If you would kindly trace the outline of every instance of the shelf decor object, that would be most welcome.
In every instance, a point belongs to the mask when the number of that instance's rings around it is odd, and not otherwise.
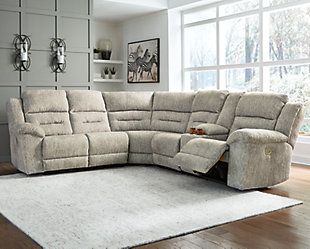
[[[99,45],[101,52],[103,61],[104,60],[109,60],[111,59],[112,49],[112,41],[108,39],[104,39],[100,41]]]
[[[14,63],[13,65],[16,71],[29,71],[29,69],[31,65],[31,60],[29,56],[30,52],[29,51],[31,48],[31,41],[29,36],[25,35],[15,35],[13,42],[15,48],[15,52],[16,56],[15,57]]]
[[[51,66],[52,72],[59,73],[65,73],[66,63],[65,55],[66,49],[66,44],[64,40],[64,39],[57,38],[53,38],[50,44],[52,55],[52,59]]]
[[[128,83],[159,83],[160,75],[160,64],[159,66],[160,58],[160,41],[159,37],[154,39],[147,40],[141,41],[128,43],[128,52],[127,57],[128,59],[127,78]]]

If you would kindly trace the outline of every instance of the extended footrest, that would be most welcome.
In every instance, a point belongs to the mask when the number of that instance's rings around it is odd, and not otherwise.
[[[225,141],[220,141],[211,139],[201,138],[196,138],[191,140],[186,144],[182,148],[180,152],[175,156],[176,164],[184,171],[190,173],[201,173],[205,174],[217,163],[228,147]]]

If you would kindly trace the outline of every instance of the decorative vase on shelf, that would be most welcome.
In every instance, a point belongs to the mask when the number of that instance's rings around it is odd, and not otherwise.
[[[103,61],[104,60],[109,60],[111,59],[112,47],[112,41],[108,39],[104,39],[100,41],[99,45],[101,52]]]
[[[116,71],[115,67],[111,68],[110,67],[111,78],[115,80],[116,78]]]
[[[106,66],[103,70],[103,74],[105,79],[109,79],[109,68],[107,67]]]

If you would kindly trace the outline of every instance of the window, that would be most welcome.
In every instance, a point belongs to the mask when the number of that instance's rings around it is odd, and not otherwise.
[[[310,103],[310,4],[303,0],[244,0],[240,1],[220,2],[195,9],[184,11],[182,16],[183,20],[183,90],[228,89],[234,91],[268,91],[287,94],[292,101]],[[305,122],[300,131],[310,136],[310,104],[308,104],[305,116]]]

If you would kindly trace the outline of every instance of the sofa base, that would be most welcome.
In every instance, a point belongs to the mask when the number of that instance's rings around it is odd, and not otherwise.
[[[68,169],[83,168],[88,167],[88,157],[86,156],[82,156],[84,157],[79,157],[63,158],[57,159],[43,160],[43,165],[45,173],[46,172],[51,171],[55,171],[64,169]]]
[[[93,155],[89,156],[89,167],[98,166],[110,165],[117,164],[126,164],[128,160],[128,154],[126,153],[116,153],[114,154],[95,155]]]
[[[181,170],[176,164],[176,162],[174,158],[175,157],[170,157],[162,155],[157,154],[153,154],[153,158],[154,164],[161,165],[159,166],[164,166],[178,171],[182,171]]]
[[[153,159],[153,154],[141,153],[129,153],[128,159],[128,163],[131,164],[154,164]]]

